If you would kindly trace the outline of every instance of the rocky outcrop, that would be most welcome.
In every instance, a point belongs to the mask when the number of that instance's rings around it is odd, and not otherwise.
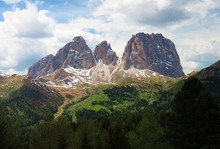
[[[32,65],[28,70],[28,76],[33,76],[31,77],[35,78],[46,75],[46,74],[51,73],[54,71],[53,62],[54,56],[52,55],[48,55]]]
[[[70,66],[77,69],[89,69],[95,66],[95,61],[93,57],[91,49],[88,47],[84,39],[80,36],[73,38],[73,41],[67,44],[62,48],[61,48],[55,56],[51,55],[49,55],[44,58],[43,58],[31,66],[28,71],[28,76],[32,76],[34,78],[39,78],[44,75],[49,74],[57,70],[63,68],[67,68],[65,67]]]
[[[112,64],[112,65],[116,65],[117,59],[118,61],[118,56],[116,54],[112,49],[110,45],[110,42],[108,45],[107,41],[104,41],[102,42],[96,46],[96,47],[93,54],[94,54],[94,58],[99,62],[100,60],[103,64],[107,65]]]
[[[184,74],[177,51],[176,51],[174,43],[170,40],[164,37],[160,34],[151,34],[139,33],[137,34],[132,36],[132,37],[128,42],[125,48],[125,50],[122,59],[124,63],[124,69],[126,70],[133,67],[140,70],[145,69],[149,69],[153,71],[157,72],[163,75],[171,77],[179,77],[184,75]]]
[[[73,38],[73,41],[67,44],[61,49],[58,52],[54,58],[54,66],[55,70],[61,68],[65,68],[68,66],[70,66],[77,69],[88,69],[93,67],[94,65],[95,67],[95,62],[93,57],[91,49],[89,48],[84,39],[80,36]]]

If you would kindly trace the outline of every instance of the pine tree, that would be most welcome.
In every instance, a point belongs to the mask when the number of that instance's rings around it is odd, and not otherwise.
[[[12,125],[10,121],[2,111],[1,107],[0,109],[0,148],[3,149],[9,149],[18,148],[18,139],[17,134],[15,129]]]
[[[170,129],[169,128],[171,140],[175,148],[201,148],[205,147],[209,148],[212,147],[217,148],[220,142],[219,136],[220,124],[220,120],[219,109],[215,101],[212,96],[205,88],[198,79],[194,77],[190,77],[185,83],[180,91],[176,95],[174,102],[174,112],[171,116]]]

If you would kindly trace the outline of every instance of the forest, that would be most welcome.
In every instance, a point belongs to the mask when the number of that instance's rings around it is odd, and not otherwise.
[[[212,95],[202,84],[200,80],[194,77],[189,77],[175,95],[174,100],[169,100],[170,104],[169,108],[161,108],[160,103],[149,104],[144,100],[138,97],[138,91],[133,87],[128,86],[118,87],[116,86],[105,90],[104,93],[109,97],[110,101],[100,101],[100,104],[110,107],[128,100],[133,102],[122,111],[118,111],[113,108],[101,109],[97,111],[86,109],[81,109],[76,112],[76,117],[77,121],[72,121],[70,115],[66,114],[56,119],[48,121],[41,121],[37,129],[30,132],[25,133],[18,128],[7,116],[7,115],[1,107],[0,118],[0,148],[3,149],[86,149],[178,149],[211,148],[215,149],[220,148],[220,116],[219,103]],[[98,104],[97,102],[92,102],[93,105]]]

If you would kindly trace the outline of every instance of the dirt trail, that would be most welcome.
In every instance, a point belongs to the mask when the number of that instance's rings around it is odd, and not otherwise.
[[[62,112],[63,114],[64,109],[68,104],[78,100],[86,94],[85,92],[79,91],[78,92],[77,96],[75,93],[75,97],[71,99],[65,98],[65,99],[62,105],[58,107],[58,111],[54,114],[54,119],[57,119],[60,115],[61,117]]]

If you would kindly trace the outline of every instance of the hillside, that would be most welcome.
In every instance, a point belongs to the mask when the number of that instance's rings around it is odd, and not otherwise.
[[[112,115],[129,112],[133,112],[134,113],[143,111],[149,104],[159,110],[164,109],[169,109],[170,103],[174,98],[175,93],[181,88],[182,83],[178,82],[183,79],[174,79],[162,77],[140,78],[128,78],[124,77],[115,84],[101,85],[95,86],[91,85],[86,88],[86,96],[81,97],[76,101],[68,105],[64,109],[64,115],[71,119],[75,121],[79,118],[86,116],[96,118],[104,116]]]
[[[213,95],[215,98],[219,100],[220,98],[220,91],[219,93],[220,87],[220,61],[217,62],[208,67],[203,69],[195,74],[195,76],[199,78],[206,87]]]
[[[0,103],[6,111],[11,118],[13,122],[17,125],[24,131],[29,131],[29,129],[33,129],[33,126],[38,123],[39,123],[40,120],[48,120],[53,119],[53,113],[55,113],[56,112],[58,107],[63,103],[64,98],[55,90],[46,86],[41,84],[40,82],[32,80],[32,79],[26,76],[22,76],[12,75],[14,76],[9,76],[2,79],[1,78],[0,85],[0,93],[1,97],[0,99]]]

